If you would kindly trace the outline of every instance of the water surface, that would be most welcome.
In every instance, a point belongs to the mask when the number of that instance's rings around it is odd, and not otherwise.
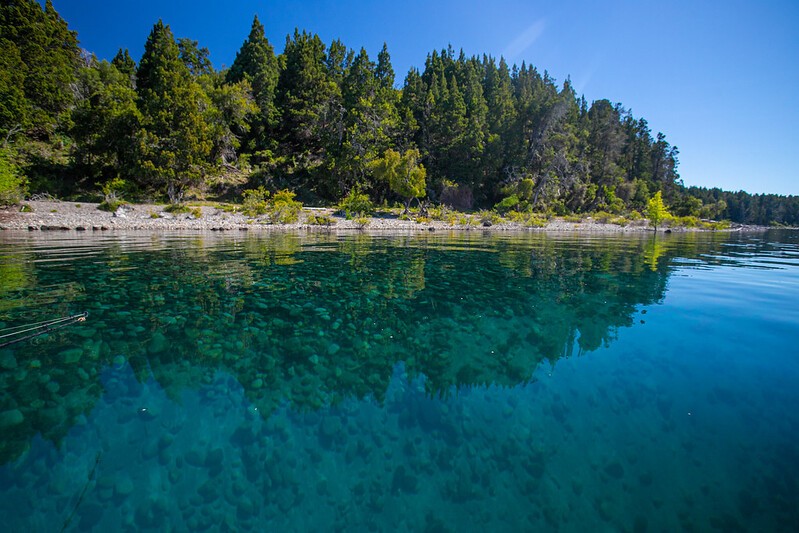
[[[0,329],[88,310],[88,321],[0,351],[0,521],[13,531],[271,530],[276,531],[508,531],[558,529],[566,531],[789,530],[799,524],[799,350],[799,238],[796,233],[607,236],[487,235],[473,233],[394,236],[280,233],[267,235],[114,234],[106,237],[4,233],[0,238]]]

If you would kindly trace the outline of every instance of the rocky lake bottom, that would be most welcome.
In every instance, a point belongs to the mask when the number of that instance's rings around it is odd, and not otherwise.
[[[0,520],[9,531],[310,531],[752,531],[788,531],[799,522],[799,366],[793,340],[799,335],[799,238],[791,232],[744,235],[606,236],[602,237],[302,235],[255,236],[115,235],[104,238],[44,238],[24,233],[5,233],[0,244],[0,329],[87,310],[87,321],[0,350]]]

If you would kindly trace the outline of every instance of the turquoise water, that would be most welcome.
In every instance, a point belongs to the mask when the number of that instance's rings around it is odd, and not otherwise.
[[[50,236],[5,232],[0,237],[0,329],[88,310],[88,321],[0,350],[0,523],[5,531],[534,531],[788,531],[799,525],[799,234],[620,236],[429,234],[399,236],[296,234]]]

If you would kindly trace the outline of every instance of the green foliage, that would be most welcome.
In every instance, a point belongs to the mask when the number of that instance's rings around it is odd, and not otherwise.
[[[101,192],[103,195],[106,202],[118,200],[123,196],[128,187],[128,183],[124,180],[118,177],[109,180],[101,186]]]
[[[576,223],[578,224],[583,222],[583,216],[579,214],[572,214],[570,215],[566,215],[562,218],[565,222]]]
[[[495,210],[502,215],[504,215],[511,211],[517,211],[521,202],[518,196],[514,194],[512,194],[501,201],[494,206],[494,210]]]
[[[98,209],[104,211],[110,212],[114,212],[122,206],[126,205],[128,203],[123,200],[104,200],[98,205]]]
[[[612,223],[615,217],[613,214],[603,211],[599,211],[592,214],[592,218],[597,222],[603,224],[607,224]]]
[[[68,195],[87,192],[117,176],[129,182],[129,195],[161,193],[177,204],[189,190],[195,193],[230,191],[245,182],[290,188],[309,201],[334,200],[357,186],[379,202],[402,197],[406,213],[415,199],[427,197],[460,210],[492,207],[501,213],[535,211],[558,215],[604,211],[613,215],[646,210],[652,191],[659,191],[676,215],[762,224],[772,222],[799,225],[799,198],[683,187],[677,171],[679,150],[622,106],[602,98],[590,104],[576,94],[569,80],[561,84],[531,65],[512,66],[487,56],[468,57],[449,48],[430,53],[421,70],[411,69],[399,90],[386,44],[373,61],[364,49],[352,50],[337,40],[326,46],[318,35],[297,31],[287,39],[284,53],[277,57],[257,16],[229,71],[214,72],[208,50],[189,38],[175,39],[169,27],[158,21],[149,36],[138,68],[127,50],[120,50],[109,64],[80,51],[77,38],[49,1],[17,0],[0,5],[0,142],[14,143],[13,164],[23,170],[32,190]]]
[[[191,212],[191,208],[185,204],[181,203],[171,203],[164,207],[164,211],[169,213],[176,214],[183,214]]]
[[[278,123],[279,113],[275,103],[279,71],[279,65],[272,46],[265,35],[264,28],[256,15],[253,21],[249,35],[238,52],[232,65],[226,74],[224,86],[238,84],[249,88],[255,111],[245,116],[246,127],[241,127],[238,133],[242,138],[246,150],[254,154],[272,147],[272,139]]]
[[[26,181],[19,169],[13,161],[11,155],[7,149],[0,149],[0,205],[13,205],[17,204],[22,200],[25,193],[26,185]]]
[[[115,66],[104,61],[96,62],[80,71],[76,83],[78,95],[75,106],[72,111],[72,126],[71,133],[76,142],[73,157],[74,168],[92,183],[116,177],[136,178],[141,150],[140,135],[142,117],[136,105],[136,94],[131,86],[129,76],[119,72]]]
[[[426,193],[426,171],[419,161],[420,157],[419,151],[415,149],[408,150],[403,154],[389,149],[384,152],[383,157],[372,162],[371,169],[377,178],[388,183],[392,192],[407,199],[405,206],[405,212],[407,212],[413,199],[423,197]]]
[[[670,216],[663,203],[661,191],[658,191],[649,201],[647,205],[647,218],[656,231],[659,224],[664,221],[666,217]]]
[[[277,224],[289,224],[297,222],[302,209],[302,203],[295,200],[295,193],[287,190],[280,190],[275,193],[267,203],[267,215],[270,222]]]
[[[374,205],[367,194],[362,192],[357,188],[352,188],[346,197],[342,199],[337,208],[344,213],[347,219],[351,219],[358,216],[371,216],[374,211]]]
[[[731,225],[730,221],[723,220],[721,221],[705,222],[701,222],[703,228],[711,230],[721,230],[730,229]]]
[[[674,216],[670,218],[670,222],[671,226],[692,228],[700,227],[701,221],[695,216]]]
[[[150,178],[152,184],[166,191],[171,203],[180,203],[187,188],[198,185],[209,166],[208,160],[213,146],[210,126],[202,111],[212,109],[208,98],[181,59],[179,48],[169,27],[158,21],[149,35],[137,74],[138,107],[142,114],[143,134],[141,165],[143,170]]]
[[[433,220],[449,222],[451,226],[457,220],[457,215],[447,206],[442,204],[442,205],[429,208],[428,211],[428,216]]]
[[[369,217],[363,216],[358,216],[353,219],[354,226],[358,229],[364,229],[371,224],[371,220]]]
[[[489,226],[498,224],[504,221],[503,219],[497,212],[489,210],[482,210],[475,214],[480,223],[484,226]]]
[[[310,225],[325,226],[332,226],[336,224],[336,220],[332,217],[327,215],[319,214],[312,214],[307,215],[306,224]]]
[[[68,29],[67,24],[55,10],[51,1],[47,0],[43,6],[35,0],[19,0],[0,4],[0,90],[0,133],[4,136],[13,130],[24,131],[34,138],[47,139],[61,126],[69,122],[66,113],[73,101],[72,85],[81,60],[81,56],[76,34]]]
[[[248,217],[255,217],[266,214],[267,210],[267,201],[269,197],[269,192],[262,186],[255,189],[245,190],[243,193],[243,200],[241,208],[241,212]]]
[[[508,211],[505,215],[509,221],[529,227],[543,227],[547,225],[547,218],[541,215],[530,212]]]

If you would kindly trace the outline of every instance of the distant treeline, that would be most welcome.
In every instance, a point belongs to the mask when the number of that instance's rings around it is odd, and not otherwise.
[[[555,213],[606,211],[617,213],[644,210],[647,200],[659,190],[673,214],[728,219],[739,222],[799,224],[799,198],[683,187],[677,171],[678,150],[628,110],[603,98],[590,104],[576,94],[569,80],[560,83],[530,65],[513,66],[489,56],[468,57],[451,49],[430,52],[421,71],[412,67],[399,90],[386,45],[373,61],[364,49],[354,51],[337,40],[326,46],[317,35],[298,31],[287,37],[282,54],[276,54],[257,18],[229,70],[214,70],[207,49],[189,38],[176,39],[168,26],[159,21],[152,29],[138,65],[124,49],[108,63],[79,48],[78,39],[48,0],[43,8],[36,0],[13,0],[0,3],[0,128],[4,143],[0,157],[0,186],[74,197],[96,192],[112,182],[130,198],[161,196],[178,203],[186,193],[239,194],[243,189],[261,186],[293,189],[305,203],[334,203],[357,187],[378,202],[400,199],[374,169],[389,149],[402,154],[417,149],[426,172],[426,197],[462,209],[492,207],[501,202],[504,209],[547,211]]]

